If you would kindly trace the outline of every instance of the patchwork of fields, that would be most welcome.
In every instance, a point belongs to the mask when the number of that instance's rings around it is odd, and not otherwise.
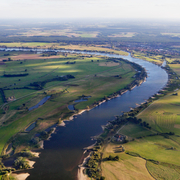
[[[152,128],[158,132],[173,132],[178,135],[180,135],[180,115],[179,111],[180,103],[180,96],[178,95],[174,95],[170,94],[156,101],[141,113],[138,116],[138,118],[140,118],[144,120],[149,123]],[[177,91],[178,94],[180,93],[180,91]]]

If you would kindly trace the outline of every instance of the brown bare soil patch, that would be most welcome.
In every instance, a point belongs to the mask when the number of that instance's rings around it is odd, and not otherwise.
[[[17,153],[22,151],[27,148],[25,147],[27,146],[22,145],[20,146],[19,146],[16,148],[14,153]]]
[[[40,123],[37,128],[37,129],[35,130],[40,131],[44,130],[53,125],[54,125],[55,122],[51,120],[47,121],[48,120],[44,121],[40,122]]]
[[[111,67],[121,65],[119,63],[111,62],[106,62],[102,63],[99,63],[99,66],[104,66]]]
[[[60,112],[64,109],[67,108],[67,105],[63,105],[63,106],[57,108],[52,111],[46,115],[46,119],[47,118],[56,114],[59,112]]]
[[[146,168],[146,162],[144,159],[136,158],[138,157],[133,157],[133,158],[125,160],[126,161],[112,162],[106,162],[102,164],[103,174],[103,176],[108,177],[108,180],[146,180],[154,180],[149,173]]]
[[[175,124],[174,127],[175,128],[180,129],[180,125],[179,124]]]

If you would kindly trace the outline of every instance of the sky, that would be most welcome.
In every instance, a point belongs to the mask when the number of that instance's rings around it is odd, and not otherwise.
[[[145,18],[152,19],[175,19],[180,20],[180,0],[0,0],[0,19],[25,18],[62,18],[60,19],[69,18],[112,18],[131,19],[136,18],[147,19]]]

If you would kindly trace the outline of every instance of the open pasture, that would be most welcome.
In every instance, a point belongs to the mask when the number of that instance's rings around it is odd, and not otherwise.
[[[144,127],[137,124],[129,123],[127,123],[127,124],[123,126],[119,132],[121,134],[123,134],[129,137],[134,138],[135,138],[148,135],[152,134],[154,132],[151,130],[146,129],[148,128],[144,128]]]
[[[133,57],[145,60],[151,62],[153,62],[160,65],[163,63],[162,56],[151,55],[147,55],[143,53],[138,52],[134,52],[133,55]]]
[[[78,77],[76,78],[82,77],[87,74],[86,71],[88,70],[90,75],[91,74],[92,74],[107,70],[109,68],[107,67],[99,67],[97,63],[98,62],[91,62],[91,60],[95,60],[98,58],[87,58],[81,59],[76,56],[73,57],[67,60],[65,59],[67,58],[60,57],[62,58],[40,60],[40,59],[29,60],[19,61],[14,61],[6,62],[6,66],[0,66],[0,77],[1,75],[0,82],[0,87],[5,87],[5,86],[13,88],[18,87],[26,86],[35,81],[42,81],[48,79],[50,79],[57,76],[62,76],[68,74],[76,75]],[[21,73],[25,73],[25,72],[30,74],[28,76],[24,77],[3,77],[4,73],[9,74]],[[68,62],[73,62],[76,61],[76,63],[74,64],[65,64]],[[100,61],[103,59],[99,58],[98,60]]]
[[[162,136],[151,136],[140,139],[136,139],[123,145],[125,149],[125,152],[118,151],[120,145],[116,144],[110,143],[105,146],[103,150],[103,158],[108,157],[109,155],[113,156],[119,155],[119,161],[103,161],[101,166],[103,174],[106,178],[114,180],[115,179],[121,179],[119,180],[128,179],[163,179],[167,180],[172,179],[180,179],[180,165],[178,157],[179,157],[180,144],[171,139],[167,139]]]
[[[180,76],[180,64],[169,64],[170,68],[176,73],[178,73],[176,74]]]
[[[174,166],[167,164],[158,164],[158,165],[153,163],[149,161],[148,160],[146,166],[148,170],[153,177],[158,180],[160,179],[161,180],[161,179],[166,180],[176,180],[180,178],[180,167]]]
[[[180,149],[180,144],[171,139],[164,138],[163,136],[149,136],[151,137],[147,137],[130,142],[124,145],[126,151],[132,152],[138,156],[146,159],[150,159],[164,163],[174,164],[175,165],[180,166],[180,163],[178,158]]]
[[[4,67],[0,67],[0,88],[7,87],[4,91],[6,97],[12,97],[17,100],[9,102],[4,108],[6,109],[6,114],[0,114],[0,124],[2,125],[0,128],[0,151],[2,152],[5,145],[10,139],[13,136],[19,132],[24,130],[30,123],[40,118],[44,119],[44,123],[38,123],[38,129],[42,129],[41,125],[50,120],[57,122],[59,118],[68,119],[74,112],[67,108],[69,104],[83,95],[91,96],[88,101],[79,103],[74,106],[78,109],[83,109],[97,101],[123,88],[134,80],[135,70],[131,66],[122,61],[121,61],[119,66],[99,66],[100,63],[110,63],[110,58],[109,60],[103,57],[94,57],[86,56],[82,57],[78,55],[72,55],[68,58],[62,57],[54,59],[40,59],[17,61],[8,61]],[[44,86],[42,90],[20,89],[14,89],[17,88],[23,88],[24,86],[31,87],[29,83],[40,82],[57,77],[63,76],[68,74],[75,76],[75,78],[64,81],[48,81]],[[26,110],[35,105],[48,94],[53,96],[43,105],[38,108],[31,111]],[[30,75],[19,77],[3,77],[4,71],[8,74],[27,72]],[[22,142],[21,139],[17,140],[16,147],[20,146],[21,143],[30,141],[29,136],[24,135]],[[114,77],[119,74],[122,78]],[[13,113],[13,117],[9,115]]]
[[[152,128],[153,129],[159,132],[173,132],[178,135],[180,135],[180,127],[179,129],[180,121],[180,115],[179,111],[180,105],[180,96],[178,95],[172,95],[172,93],[154,102],[146,109],[137,116],[139,118],[140,118],[144,121],[148,122]],[[180,91],[177,91],[177,92],[179,95]]]
[[[113,157],[117,155],[119,156],[119,161],[103,161],[101,165],[102,169],[102,173],[105,178],[109,180],[142,180],[146,179],[148,180],[152,180],[155,178],[151,177],[151,176],[146,168],[146,160],[143,159],[139,157],[135,157],[131,156],[128,155],[123,152],[116,152],[117,148],[118,150],[119,145],[111,144],[109,144],[104,148],[103,153],[103,158],[105,158],[109,156],[110,155],[114,156]]]

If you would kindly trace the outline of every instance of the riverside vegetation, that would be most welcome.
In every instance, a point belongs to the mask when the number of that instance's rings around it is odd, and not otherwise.
[[[122,59],[117,59],[88,55],[80,55],[65,53],[61,53],[45,58],[44,54],[39,56],[41,58],[33,59],[28,59],[26,55],[33,55],[33,52],[23,53],[25,52],[9,52],[13,57],[20,56],[26,56],[26,59],[20,60],[15,60],[11,57],[10,61],[6,61],[0,66],[1,70],[1,79],[0,77],[1,94],[0,139],[1,143],[0,148],[2,155],[3,161],[9,157],[8,153],[18,155],[23,150],[41,148],[42,140],[47,139],[54,129],[52,129],[47,131],[46,129],[54,124],[59,123],[63,120],[84,109],[91,108],[98,105],[102,101],[122,93],[121,89],[128,90],[141,83],[146,75],[145,70],[138,65]],[[21,168],[28,168],[29,166],[27,161],[21,156],[15,160],[14,167],[18,169]],[[42,106],[29,112],[28,109],[38,103],[43,98],[50,95],[50,99]],[[74,100],[85,96],[90,96],[89,100],[75,104]],[[31,123],[36,121],[35,128],[28,132],[24,131]],[[9,172],[2,168],[2,173],[3,178],[8,176]],[[74,105],[75,111],[70,111],[68,108],[69,103]],[[0,52],[1,57],[4,57],[4,52]],[[11,76],[3,76],[6,74]],[[22,76],[22,74],[26,74],[26,76]],[[12,147],[8,150],[10,145]]]

